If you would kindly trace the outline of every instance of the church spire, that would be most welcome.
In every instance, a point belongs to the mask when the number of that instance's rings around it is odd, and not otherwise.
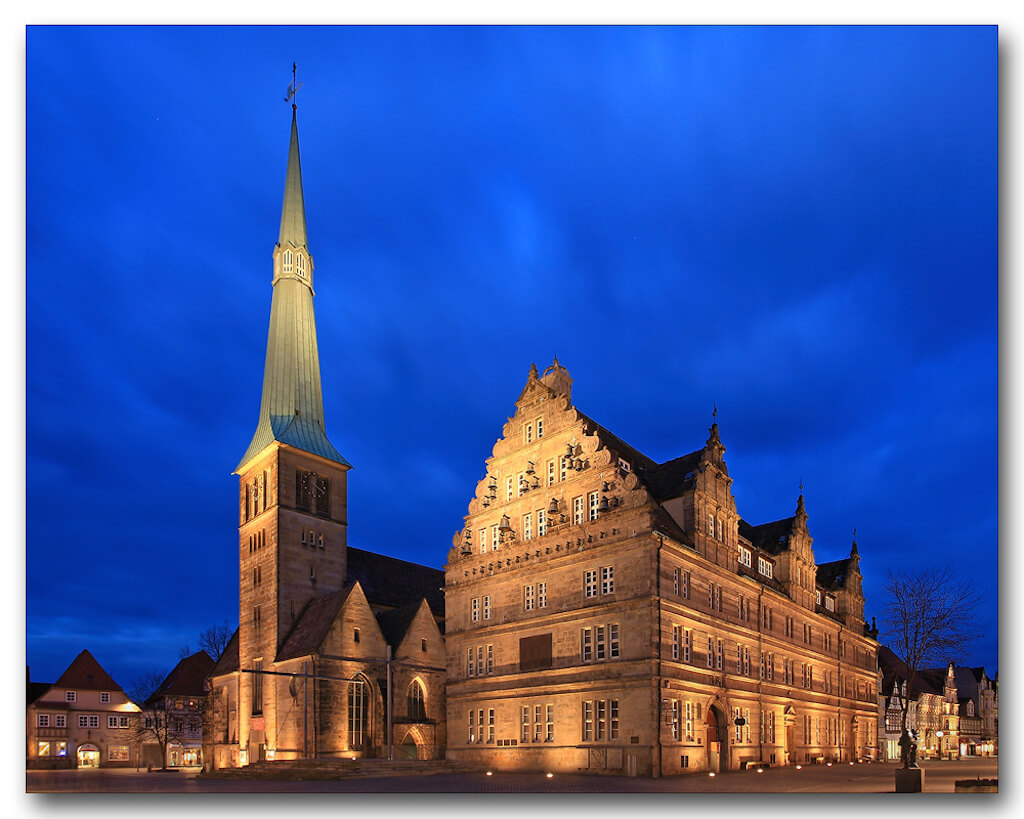
[[[288,162],[278,244],[282,246],[287,245],[308,250],[302,181],[297,122],[297,106],[292,104],[293,111]]]
[[[290,146],[279,240],[273,251],[274,267],[273,290],[259,421],[254,436],[236,471],[274,441],[287,444],[347,466],[351,466],[328,440],[325,430],[320,371],[313,305],[312,275],[313,265],[308,250],[300,166],[296,108],[293,104]]]

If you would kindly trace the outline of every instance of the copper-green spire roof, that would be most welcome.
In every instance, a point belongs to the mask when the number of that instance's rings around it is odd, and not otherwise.
[[[296,112],[296,106],[293,104],[293,113],[286,180],[278,243],[283,246],[287,244],[308,249],[301,172]]]
[[[279,241],[274,250],[275,268],[262,397],[258,424],[253,438],[236,471],[273,442],[284,443],[344,465],[351,466],[328,440],[325,430],[320,372],[311,283],[312,261],[308,255],[295,109],[293,105],[292,130]]]

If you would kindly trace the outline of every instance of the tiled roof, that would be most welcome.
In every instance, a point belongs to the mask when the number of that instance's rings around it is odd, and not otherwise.
[[[100,665],[88,650],[83,650],[55,683],[54,686],[69,689],[109,691],[124,691]]]
[[[398,608],[387,611],[377,612],[376,618],[386,640],[393,650],[397,649],[420,608],[422,601],[407,604]]]
[[[824,588],[831,590],[837,590],[843,588],[847,577],[849,573],[851,558],[845,558],[841,560],[818,564],[816,574],[816,584]]]
[[[757,525],[753,525],[744,520],[739,520],[739,534],[751,542],[755,548],[768,554],[777,555],[788,549],[789,537],[793,530],[795,523],[795,515],[779,520]]]
[[[905,663],[888,647],[880,645],[878,649],[878,663],[883,675],[883,690],[889,691],[895,682],[907,680],[908,674],[908,669]],[[916,699],[916,695],[923,693],[942,696],[942,689],[936,690],[932,684],[919,673],[914,676],[913,684],[907,688],[910,699]]]
[[[637,474],[654,499],[660,502],[682,495],[685,490],[692,488],[693,481],[686,478],[696,471],[704,452],[702,449],[649,468],[641,466],[637,469]]]
[[[53,686],[49,683],[28,682],[26,691],[27,705],[30,705],[45,693]]]
[[[632,468],[654,469],[657,463],[592,419],[580,412],[580,417],[596,432],[607,448],[614,451],[619,456],[630,462]]]
[[[278,653],[277,662],[308,655],[317,652],[323,643],[343,604],[352,590],[352,585],[341,590],[313,599],[306,605]]]
[[[239,670],[239,631],[236,629],[210,674],[210,676],[218,676],[234,672]]]
[[[204,649],[180,661],[151,696],[146,701],[146,705],[168,696],[204,696],[206,692],[205,687],[205,682],[213,670],[215,663]]]
[[[444,618],[444,571],[356,548],[349,547],[347,551],[347,575],[349,584],[359,582],[372,608],[396,608],[412,602],[416,603],[425,598],[434,615],[439,618]]]

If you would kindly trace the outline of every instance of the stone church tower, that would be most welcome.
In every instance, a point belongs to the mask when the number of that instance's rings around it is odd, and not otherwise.
[[[326,436],[313,302],[313,263],[307,239],[296,114],[294,104],[289,153],[279,237],[273,251],[273,291],[259,420],[253,438],[235,471],[239,478],[240,605],[239,616],[239,657],[243,667],[269,668],[299,614],[310,600],[341,589],[346,579],[347,471],[351,466]],[[254,715],[248,726],[241,724],[241,745],[266,746],[265,733],[276,721],[274,697],[264,697],[264,686],[259,675],[245,674],[240,681],[240,713]]]
[[[204,724],[204,756],[216,768],[323,758],[391,757],[437,759],[445,755],[445,675],[443,571],[347,545],[347,462],[326,436],[313,302],[313,264],[307,239],[296,115],[294,104],[279,238],[273,250],[272,298],[260,411],[254,435],[235,471],[239,478],[239,627],[211,674],[210,717]]]

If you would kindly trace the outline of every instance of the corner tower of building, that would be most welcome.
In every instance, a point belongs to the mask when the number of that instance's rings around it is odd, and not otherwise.
[[[268,691],[276,678],[259,674],[273,669],[280,647],[309,601],[341,589],[345,583],[347,556],[347,470],[351,467],[326,436],[313,302],[313,265],[307,239],[296,113],[294,105],[279,237],[273,251],[272,297],[259,418],[253,438],[235,471],[239,478],[239,564],[240,568],[239,627],[239,741],[254,761],[275,735],[281,715],[276,714],[278,698]]]

